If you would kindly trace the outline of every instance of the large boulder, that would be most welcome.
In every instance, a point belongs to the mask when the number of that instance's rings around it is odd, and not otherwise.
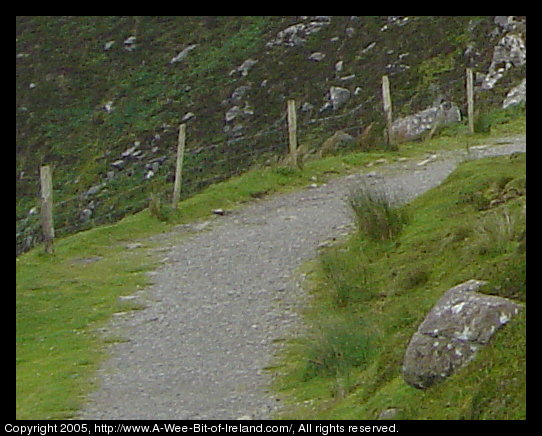
[[[408,384],[416,388],[425,389],[437,382],[444,379],[473,359],[479,348],[488,343],[493,334],[524,307],[508,299],[500,297],[481,294],[475,291],[486,282],[475,280],[470,280],[448,290],[432,309],[412,337],[405,354],[403,364],[403,377]]]
[[[430,131],[434,128],[459,122],[461,119],[461,114],[459,108],[453,103],[444,102],[437,106],[434,106],[412,115],[395,120],[392,125],[392,134],[396,142],[409,141],[419,138],[424,133]]]
[[[349,90],[345,88],[336,86],[331,86],[329,92],[329,97],[333,110],[337,110],[341,108],[350,98],[351,94]]]
[[[526,62],[526,46],[525,42],[521,36],[515,33],[505,35],[498,43],[494,50],[492,61],[487,74],[484,79],[480,89],[486,90],[492,89],[495,85],[504,75],[510,68],[524,65]]]

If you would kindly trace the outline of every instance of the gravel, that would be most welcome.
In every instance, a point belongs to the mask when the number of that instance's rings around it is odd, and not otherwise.
[[[350,175],[296,192],[265,198],[236,211],[191,225],[177,226],[172,233],[155,237],[163,244],[163,264],[150,274],[152,286],[133,295],[147,305],[146,309],[117,314],[106,331],[127,339],[111,346],[111,356],[98,371],[96,377],[97,389],[90,396],[78,419],[269,419],[281,404],[269,389],[272,375],[264,369],[273,364],[278,339],[290,336],[301,324],[297,309],[303,303],[302,277],[294,271],[305,261],[315,257],[319,249],[352,230],[352,218],[344,201],[350,188],[363,183],[385,189],[405,202],[439,184],[465,156],[465,151],[454,151],[389,164],[375,165],[363,174]],[[525,151],[525,135],[502,139],[486,147],[471,148],[471,158]],[[179,242],[178,234],[192,233]]]

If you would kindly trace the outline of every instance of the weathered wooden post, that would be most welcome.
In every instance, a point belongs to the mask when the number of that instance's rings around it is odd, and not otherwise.
[[[470,68],[466,68],[466,78],[467,98],[468,116],[468,120],[469,130],[470,134],[474,134],[474,100],[473,77],[473,70]]]
[[[386,120],[386,140],[387,144],[391,146],[393,141],[392,134],[392,124],[393,120],[392,113],[392,104],[390,92],[390,88],[389,79],[387,75],[383,75],[382,78],[382,88],[383,106],[385,114]]]
[[[297,122],[295,104],[295,99],[289,99],[287,107],[288,121],[289,143],[289,152],[291,159],[291,164],[299,167],[298,159],[297,146]]]
[[[53,196],[52,179],[50,167],[47,165],[41,167],[40,172],[41,194],[41,217],[42,229],[45,245],[45,253],[52,254],[54,251],[53,245],[54,237],[53,208]]]
[[[181,124],[179,127],[178,143],[177,152],[176,168],[174,186],[173,198],[172,205],[174,209],[176,209],[179,201],[181,189],[182,171],[184,155],[185,144],[186,138],[186,124]]]

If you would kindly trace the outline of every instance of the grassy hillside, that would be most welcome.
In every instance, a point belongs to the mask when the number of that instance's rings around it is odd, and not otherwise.
[[[525,312],[518,316],[500,331],[470,364],[441,383],[423,391],[411,387],[404,382],[401,372],[403,356],[410,338],[431,308],[448,288],[473,278],[488,281],[481,292],[505,297],[524,303],[526,295],[526,227],[525,154],[464,163],[439,186],[384,219],[378,214],[379,227],[367,225],[370,217],[364,216],[357,233],[343,243],[329,250],[304,268],[313,297],[305,315],[307,330],[303,335],[289,342],[275,370],[279,375],[277,387],[288,405],[280,417],[294,419],[377,419],[384,416],[402,419],[526,419],[526,351]],[[359,193],[353,197],[354,204],[369,204]],[[380,231],[381,227],[394,231],[389,233]]]
[[[18,253],[39,241],[38,205],[40,164],[53,165],[56,229],[59,236],[111,221],[145,208],[152,192],[164,199],[171,195],[178,124],[186,121],[188,134],[182,195],[184,199],[208,185],[238,174],[258,162],[273,162],[287,152],[285,110],[287,98],[296,98],[300,143],[315,150],[337,130],[343,129],[355,137],[372,123],[377,136],[362,146],[368,148],[379,145],[381,128],[380,77],[389,74],[396,117],[427,108],[439,96],[455,101],[465,113],[464,73],[467,62],[482,74],[488,70],[494,47],[502,35],[492,17],[397,17],[377,16],[355,17],[307,17],[285,16],[263,17],[16,17],[16,130],[17,134],[16,203]],[[479,94],[480,105],[499,105],[506,92],[525,74],[522,67],[511,69],[493,90]],[[324,108],[331,85],[349,89],[351,98],[337,110]],[[305,26],[296,40],[288,32],[297,25]],[[237,106],[236,119],[225,121],[227,112]],[[172,62],[184,50],[191,48],[182,60]],[[309,57],[316,52],[324,57],[316,62]]]

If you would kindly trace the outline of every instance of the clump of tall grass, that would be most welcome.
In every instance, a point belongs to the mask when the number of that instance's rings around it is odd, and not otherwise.
[[[363,185],[351,190],[348,200],[348,203],[355,216],[355,220],[359,231],[372,240],[378,241],[383,240],[393,240],[399,235],[402,229],[409,221],[410,217],[406,208],[398,205],[389,195],[382,191],[371,189]]]
[[[369,363],[376,351],[376,342],[372,332],[364,324],[361,319],[354,317],[327,319],[316,327],[307,346],[306,355],[307,361],[302,378],[306,380],[316,377],[335,377],[340,385],[347,380],[352,369],[361,367]]]
[[[331,292],[332,302],[336,307],[344,307],[353,302],[367,301],[371,299],[373,295],[368,288],[368,267],[357,257],[346,255],[341,255],[336,252],[333,251],[321,256],[321,267]]]
[[[480,242],[479,249],[479,254],[486,254],[490,252],[497,254],[501,254],[513,250],[512,246],[520,244],[524,238],[526,225],[525,224],[525,215],[524,211],[518,208],[513,209],[507,208],[492,213],[486,216],[482,222],[478,227],[478,238]]]

